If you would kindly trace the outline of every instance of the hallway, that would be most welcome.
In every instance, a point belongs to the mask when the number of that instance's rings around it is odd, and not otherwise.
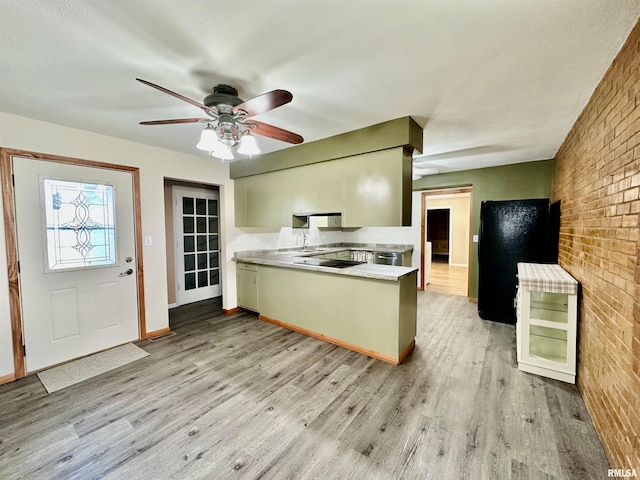
[[[425,290],[431,292],[445,293],[453,295],[468,296],[468,267],[460,266],[451,266],[446,263],[436,261],[431,263],[431,272],[430,283],[425,286]]]

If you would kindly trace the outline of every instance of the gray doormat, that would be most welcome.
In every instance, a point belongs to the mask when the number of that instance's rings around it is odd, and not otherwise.
[[[148,353],[131,343],[120,346],[70,362],[38,373],[37,375],[48,393],[52,393],[114,369],[145,357],[149,355]]]

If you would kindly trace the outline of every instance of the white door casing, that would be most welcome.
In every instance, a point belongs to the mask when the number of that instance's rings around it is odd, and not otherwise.
[[[23,334],[26,351],[26,371],[31,372],[128,342],[139,339],[138,298],[136,274],[135,229],[132,172],[75,165],[13,156],[15,208]],[[115,210],[105,208],[104,219],[93,202],[92,191],[96,197],[114,197]],[[64,209],[65,222],[55,233],[50,223],[48,227],[44,224],[55,209]],[[55,256],[61,251],[70,252],[71,264],[63,256],[56,260]],[[73,190],[77,182],[96,190]],[[51,185],[56,183],[63,186],[54,194]],[[97,259],[95,252],[104,252],[104,260]],[[112,236],[116,251],[109,241]],[[71,239],[75,245],[64,242]]]
[[[176,284],[176,305],[182,305],[215,297],[222,295],[220,279],[220,243],[219,196],[218,192],[212,190],[179,186],[173,186],[173,206]]]

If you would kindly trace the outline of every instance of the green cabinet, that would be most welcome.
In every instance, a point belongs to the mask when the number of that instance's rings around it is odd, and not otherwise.
[[[276,266],[260,265],[260,279],[261,283],[260,304],[261,318],[286,327],[394,364],[399,364],[413,348],[416,332],[417,307],[416,270],[394,281],[300,269],[282,268]]]
[[[389,149],[318,163],[239,178],[234,181],[235,217],[236,227],[291,227],[293,215],[327,212],[340,212],[341,216],[327,219],[327,225],[335,229],[339,218],[341,228],[372,226],[400,226],[411,225],[411,153],[402,147]]]
[[[304,227],[291,223],[294,214],[322,216],[320,228],[344,228],[372,226],[407,226],[411,225],[412,156],[413,150],[421,151],[423,144],[423,129],[413,118],[406,116],[342,134],[265,154],[256,159],[239,160],[230,164],[230,177],[234,180],[235,220],[236,227]]]
[[[257,265],[238,262],[236,267],[237,277],[237,290],[238,306],[258,312],[258,278]]]

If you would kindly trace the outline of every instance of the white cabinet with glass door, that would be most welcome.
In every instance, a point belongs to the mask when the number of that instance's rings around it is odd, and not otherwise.
[[[516,332],[517,336],[517,357],[519,369],[528,372],[575,384],[576,366],[577,309],[578,282],[558,265],[525,263],[518,263],[517,318]]]

